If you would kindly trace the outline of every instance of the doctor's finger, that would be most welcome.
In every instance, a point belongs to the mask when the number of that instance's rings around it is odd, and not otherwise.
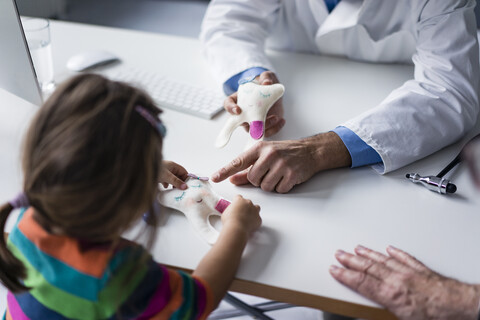
[[[268,119],[267,118],[266,124],[265,137],[269,137],[275,134],[281,130],[285,124],[286,123],[285,119],[274,116],[272,120],[268,121]]]
[[[341,264],[349,269],[365,273],[373,276],[378,279],[385,279],[392,275],[393,271],[389,268],[382,264],[367,258],[345,252],[342,250],[338,250],[335,254],[336,258]]]
[[[260,185],[261,189],[265,191],[270,192],[274,191],[277,185],[283,179],[283,175],[282,174],[278,172],[273,170],[269,170],[265,175],[262,180]]]
[[[236,92],[231,95],[227,97],[224,101],[224,107],[227,111],[228,112],[232,114],[239,114],[243,111],[241,109],[237,104],[237,92]]]
[[[250,181],[249,181],[247,176],[248,172],[249,169],[247,169],[243,171],[233,175],[229,178],[229,181],[233,184],[238,186],[239,185],[243,185],[250,184]]]
[[[385,283],[378,279],[365,273],[346,269],[342,268],[332,265],[329,270],[331,275],[338,281],[346,286],[372,300],[385,306],[389,303],[388,296],[384,294],[389,288],[387,287]]]
[[[268,163],[266,171],[262,179],[260,186],[262,190],[270,192],[276,190],[277,185],[284,179],[286,179],[285,174],[286,176],[286,171],[284,165],[282,161],[278,161],[272,164]],[[257,164],[261,161],[259,160]]]
[[[251,166],[258,158],[257,148],[253,148],[249,149],[233,160],[227,165],[212,175],[212,182],[218,182],[222,181],[236,173],[237,173]]]
[[[355,249],[355,253],[358,255],[385,265],[393,270],[400,272],[407,272],[411,269],[394,258],[381,253],[359,245]]]
[[[387,249],[388,254],[393,258],[410,267],[420,272],[433,272],[421,262],[414,257],[407,253],[403,251],[392,246],[388,246]]]
[[[249,171],[247,175],[248,179],[253,186],[259,187],[262,185],[264,177],[268,174],[271,168],[271,163],[270,163],[263,157],[259,157],[252,166]],[[273,185],[272,189],[270,190],[265,190],[267,191],[271,191],[275,185]],[[277,180],[275,183],[275,184],[279,181]]]
[[[279,193],[287,193],[296,185],[296,181],[292,179],[287,178],[284,176],[280,181],[275,188],[275,191]]]

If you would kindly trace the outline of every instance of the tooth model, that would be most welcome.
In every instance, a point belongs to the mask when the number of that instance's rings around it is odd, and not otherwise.
[[[224,147],[228,142],[234,130],[243,123],[248,123],[250,128],[249,131],[250,138],[254,140],[249,143],[263,140],[265,132],[265,121],[268,112],[275,102],[283,96],[284,88],[283,84],[262,85],[252,82],[248,82],[240,85],[238,90],[237,105],[243,110],[239,115],[230,114],[228,119],[224,127],[218,136],[215,145],[218,149]]]
[[[230,201],[224,199],[215,193],[211,187],[207,177],[198,177],[193,174],[189,174],[189,178],[187,178],[186,183],[188,187],[186,190],[175,189],[177,188],[162,191],[158,197],[161,204],[167,207],[175,209],[182,212],[187,218],[193,227],[206,242],[212,245],[216,242],[219,234],[217,230],[210,224],[209,219],[210,215],[216,215],[220,216],[230,203]]]

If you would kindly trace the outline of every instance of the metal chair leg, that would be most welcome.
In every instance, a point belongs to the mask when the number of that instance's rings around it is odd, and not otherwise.
[[[264,314],[266,312],[294,307],[296,306],[294,305],[280,302],[272,301],[251,305],[247,304],[241,300],[235,297],[228,292],[224,298],[224,301],[230,304],[236,308],[236,310],[224,310],[215,312],[210,315],[208,319],[211,320],[215,320],[226,319],[241,316],[246,314],[251,316],[255,319],[266,320],[271,320],[274,319]]]

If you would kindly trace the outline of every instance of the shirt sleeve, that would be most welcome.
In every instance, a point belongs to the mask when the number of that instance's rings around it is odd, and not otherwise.
[[[460,139],[474,126],[480,110],[479,103],[479,54],[474,10],[475,1],[453,0],[451,1],[412,1],[412,14],[416,22],[416,51],[412,58],[415,67],[414,78],[405,82],[402,86],[394,90],[378,105],[342,124],[351,130],[380,154],[383,163],[372,165],[374,169],[381,174],[393,171],[431,154]]]
[[[233,76],[226,81],[223,85],[223,89],[226,95],[230,95],[237,91],[238,89],[239,84],[243,81],[250,81],[265,71],[269,70],[261,67],[253,67],[248,69],[247,69]]]
[[[233,76],[253,67],[262,67],[274,72],[274,67],[270,62],[265,52],[266,39],[274,28],[281,11],[281,0],[265,0],[261,1],[251,0],[241,1],[211,1],[208,7],[202,23],[200,38],[202,45],[202,52],[215,78],[220,86]]]
[[[150,259],[148,263],[148,270],[141,282],[136,289],[122,307],[119,312],[126,317],[138,319],[206,319],[209,314],[213,311],[213,294],[208,284],[203,280],[180,271],[170,270]]]
[[[172,302],[179,307],[171,314],[169,319],[206,319],[209,314],[213,311],[213,294],[207,283],[199,278],[191,276],[181,271],[168,270],[169,276],[172,280],[170,285],[172,289]],[[181,301],[181,303],[176,303],[176,301]],[[163,320],[163,317],[158,318]]]
[[[357,135],[349,129],[343,126],[338,126],[332,131],[336,133],[341,139],[347,148],[350,154],[352,161],[352,168],[368,165],[374,164],[382,162],[380,155],[371,147],[367,144]]]

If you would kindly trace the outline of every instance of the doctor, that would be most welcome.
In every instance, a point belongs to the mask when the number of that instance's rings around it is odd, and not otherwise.
[[[233,184],[250,183],[268,191],[287,192],[320,171],[338,167],[372,165],[380,173],[387,173],[424,157],[458,140],[473,126],[479,111],[478,91],[479,61],[473,0],[283,0],[212,0],[205,15],[200,36],[208,63],[229,96],[225,101],[225,108],[231,113],[240,113],[235,94],[239,80],[249,80],[256,77],[263,84],[278,83],[274,68],[265,53],[265,48],[341,56],[360,61],[387,63],[413,63],[415,67],[414,77],[392,92],[380,104],[327,132],[300,140],[260,142],[234,159],[211,177],[216,183],[229,177]],[[281,99],[269,112],[266,125],[266,136],[275,134],[285,124]]]

